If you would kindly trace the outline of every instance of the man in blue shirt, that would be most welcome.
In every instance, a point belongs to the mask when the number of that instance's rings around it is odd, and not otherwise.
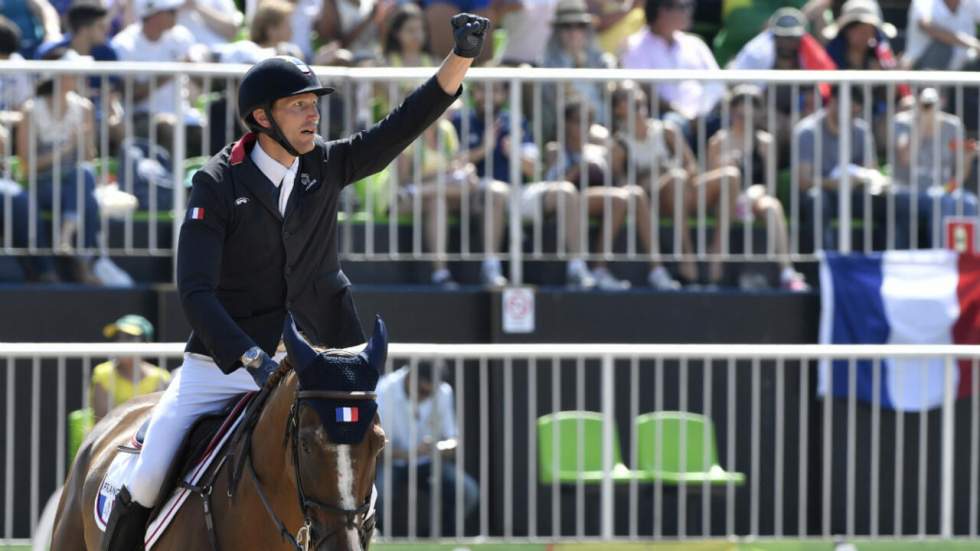
[[[110,22],[107,8],[98,0],[76,0],[69,8],[67,14],[68,33],[59,40],[42,44],[35,55],[39,59],[59,59],[65,49],[71,49],[82,56],[89,56],[96,61],[118,61],[118,57],[108,40]],[[109,104],[110,113],[116,113],[115,117],[110,117],[109,127],[115,130],[114,135],[121,129],[121,104],[118,93],[121,89],[121,79],[116,76],[109,76]],[[87,82],[89,90],[86,95],[94,104],[96,122],[100,123],[104,117],[102,97],[102,77],[92,75]]]
[[[71,48],[81,55],[91,56],[95,61],[117,61],[118,57],[108,42],[109,21],[107,8],[96,0],[79,0],[72,3],[67,14],[67,20],[69,31],[60,40],[42,44],[37,51],[36,58],[41,60],[48,53],[54,50],[64,48]]]

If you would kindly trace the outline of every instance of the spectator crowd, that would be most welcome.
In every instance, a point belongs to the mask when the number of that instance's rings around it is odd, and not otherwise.
[[[513,118],[508,84],[469,85],[465,98],[379,177],[358,185],[361,200],[370,195],[379,214],[422,216],[422,243],[434,256],[430,282],[449,288],[457,285],[445,260],[450,218],[468,211],[483,216],[483,283],[493,287],[507,284],[501,265],[507,216],[557,222],[556,247],[567,262],[567,285],[618,291],[629,287],[603,257],[614,253],[626,232],[651,259],[646,282],[659,291],[723,281],[728,224],[765,222],[770,248],[781,260],[778,285],[795,292],[809,287],[792,263],[788,197],[799,197],[800,227],[811,228],[813,249],[837,247],[841,182],[848,181],[853,216],[887,226],[889,248],[940,246],[938,228],[943,216],[977,214],[976,195],[967,188],[976,158],[975,129],[952,105],[963,101],[977,111],[977,95],[930,87],[725,84],[693,80],[646,83],[575,80],[526,89],[520,118]],[[913,0],[907,3],[905,27],[886,22],[877,0],[701,0],[705,7],[722,13],[709,45],[694,0],[244,0],[30,0],[5,0],[0,6],[0,61],[19,60],[252,63],[273,55],[291,55],[314,65],[404,67],[433,65],[452,49],[450,17],[463,10],[490,17],[495,39],[479,61],[484,66],[664,70],[974,70],[980,66],[980,0]],[[233,113],[234,88],[220,79],[192,79],[186,87],[168,76],[110,77],[36,76],[0,73],[0,216],[6,244],[22,248],[30,238],[40,248],[98,250],[107,205],[94,164],[99,158],[119,159],[115,179],[125,178],[140,207],[170,207],[147,191],[168,183],[175,127],[184,125],[188,154],[210,155],[242,131]],[[384,115],[405,88],[359,84],[325,100],[324,135],[339,136],[347,112],[361,128]],[[133,280],[104,254],[77,254],[71,280],[108,285],[129,285]],[[671,220],[681,261],[669,270],[661,262],[661,219]],[[708,269],[699,271],[689,221],[715,219],[706,236]],[[58,281],[50,256],[28,256],[21,262],[29,280]],[[32,208],[60,212],[57,223],[36,223]],[[841,163],[839,142],[849,132],[850,158]],[[788,193],[775,184],[784,173],[796,188]],[[840,119],[844,98],[853,107],[849,122]],[[742,287],[759,286],[747,277]],[[517,185],[519,201],[509,201]]]

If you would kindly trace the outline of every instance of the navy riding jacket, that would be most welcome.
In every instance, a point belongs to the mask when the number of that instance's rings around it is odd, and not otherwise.
[[[380,171],[436,120],[460,94],[447,95],[434,76],[413,92],[381,122],[347,139],[327,142],[318,136],[313,151],[301,156],[299,170],[283,217],[277,207],[276,188],[253,163],[249,155],[257,136],[249,133],[214,156],[193,178],[193,187],[180,235],[177,262],[178,288],[185,314],[193,330],[185,351],[209,355],[226,374],[240,367],[240,355],[256,344],[272,356],[279,342],[287,308],[304,334],[317,345],[345,348],[365,341],[349,288],[350,282],[342,271],[338,255],[337,220],[340,191],[346,185]]]

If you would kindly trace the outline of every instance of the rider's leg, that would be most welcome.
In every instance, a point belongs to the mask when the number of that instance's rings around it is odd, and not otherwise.
[[[239,393],[258,390],[251,377],[244,369],[226,375],[212,362],[201,357],[185,354],[183,365],[153,410],[141,453],[125,490],[132,499],[131,506],[119,508],[121,517],[113,526],[113,518],[117,516],[118,498],[107,527],[104,550],[125,549],[141,549],[140,541],[149,511],[157,502],[163,481],[185,435],[195,421],[200,417],[220,410],[230,398]],[[133,540],[132,533],[138,533],[139,539]]]
[[[229,399],[239,393],[258,390],[252,378],[244,369],[225,375],[214,363],[199,356],[185,356],[183,366],[161,398],[154,410],[146,434],[142,451],[130,479],[130,491],[134,499],[142,505],[151,507],[156,504],[163,480],[184,437],[194,422],[201,416],[221,410]]]

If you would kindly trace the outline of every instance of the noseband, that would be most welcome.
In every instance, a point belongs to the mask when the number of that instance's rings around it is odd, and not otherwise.
[[[376,400],[376,393],[363,391],[340,391],[298,390],[287,419],[284,445],[288,440],[292,447],[292,460],[299,504],[304,516],[304,523],[294,537],[272,508],[258,478],[251,459],[251,443],[249,439],[243,452],[246,456],[245,463],[262,504],[284,539],[297,551],[306,551],[318,549],[320,545],[336,534],[337,530],[325,534],[316,541],[312,541],[312,511],[319,510],[330,515],[344,516],[346,529],[357,529],[362,545],[366,547],[374,530],[375,515],[367,515],[371,506],[371,495],[365,502],[355,509],[348,509],[332,504],[328,504],[307,496],[304,490],[299,464],[298,407],[301,401],[320,399],[347,400]]]

